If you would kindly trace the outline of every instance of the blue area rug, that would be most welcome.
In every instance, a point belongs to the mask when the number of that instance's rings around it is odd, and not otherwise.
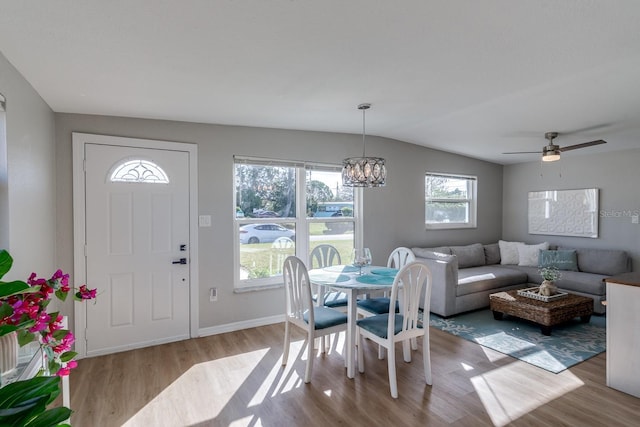
[[[606,316],[592,316],[589,323],[581,323],[579,318],[552,328],[551,336],[543,336],[539,326],[531,322],[509,316],[499,321],[494,319],[491,311],[487,309],[460,315],[446,319],[430,313],[430,326],[479,344],[554,373],[558,373],[581,362],[606,351]]]

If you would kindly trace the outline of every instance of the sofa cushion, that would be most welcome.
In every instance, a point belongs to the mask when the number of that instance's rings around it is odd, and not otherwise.
[[[484,245],[485,260],[485,264],[488,265],[499,264],[501,259],[500,256],[500,249],[498,243],[494,243],[492,244]]]
[[[489,266],[474,267],[458,270],[458,284],[455,295],[460,296],[490,290],[503,288],[502,287],[526,283],[527,279],[527,274],[516,269],[500,267],[495,265]]]
[[[541,268],[550,267],[554,267],[560,270],[574,271],[578,271],[577,258],[576,250],[540,250],[539,255],[539,265]]]
[[[626,252],[622,250],[596,249],[575,249],[577,255],[578,271],[611,276],[629,271],[629,261]],[[563,249],[572,249],[570,248],[560,248]]]
[[[514,242],[499,240],[498,244],[499,244],[501,260],[501,264],[519,264],[519,257],[517,247],[519,245],[523,245],[523,242]]]
[[[463,246],[450,246],[451,253],[457,257],[458,261],[458,268],[465,268],[485,265],[485,255],[483,246],[479,243]]]
[[[533,267],[539,265],[539,250],[547,250],[549,245],[548,242],[544,242],[540,244],[530,245],[523,244],[517,246],[518,256],[519,259],[518,264],[520,266],[526,266]]]
[[[434,252],[441,254],[451,255],[451,249],[447,246],[440,246],[436,248],[411,248],[415,256],[422,258],[430,258]]]
[[[569,291],[573,291],[596,295],[606,295],[606,285],[603,279],[609,276],[606,275],[580,272],[567,271],[563,271],[560,278],[553,283],[560,288]]]

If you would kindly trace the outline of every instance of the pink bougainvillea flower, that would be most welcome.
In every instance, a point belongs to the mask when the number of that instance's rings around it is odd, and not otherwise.
[[[91,289],[93,290],[88,289],[86,285],[81,285],[79,289],[79,291],[76,295],[81,299],[94,299],[96,296],[97,289]]]
[[[36,324],[28,330],[31,332],[39,332],[45,330],[47,327],[51,318],[50,317],[46,312],[41,312],[38,316],[36,320]]]
[[[57,376],[62,377],[67,376],[70,374],[70,370],[71,368],[67,366],[68,367],[64,367],[60,368],[56,374]]]
[[[54,352],[60,354],[66,351],[70,350],[75,340],[73,333],[69,332],[63,338],[59,344],[54,346],[53,349]]]

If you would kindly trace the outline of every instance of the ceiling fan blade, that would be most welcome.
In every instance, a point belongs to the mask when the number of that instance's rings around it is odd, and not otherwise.
[[[517,152],[504,152],[501,154],[541,154],[541,152],[539,151],[521,151]]]
[[[583,148],[596,145],[604,144],[607,142],[603,140],[595,140],[597,141],[592,141],[584,143],[568,146],[563,147],[559,148],[559,151],[563,152],[581,148]]]

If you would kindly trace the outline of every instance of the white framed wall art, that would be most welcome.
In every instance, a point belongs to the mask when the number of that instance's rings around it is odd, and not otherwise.
[[[588,189],[532,191],[528,193],[528,234],[535,234],[598,238],[598,222],[599,190],[595,188]]]

